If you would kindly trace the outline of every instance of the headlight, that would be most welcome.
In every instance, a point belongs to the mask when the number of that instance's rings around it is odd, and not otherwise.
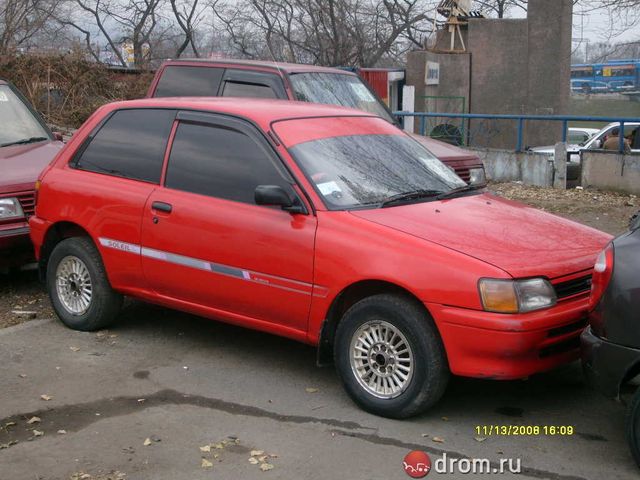
[[[2,198],[0,201],[0,220],[12,218],[20,218],[25,217],[21,206],[17,198]]]
[[[517,280],[480,279],[479,284],[479,289],[483,306],[486,311],[501,313],[523,313],[550,307],[556,304],[557,298],[554,289],[547,280],[540,278]]]
[[[473,185],[482,185],[486,183],[486,178],[485,169],[482,167],[478,168],[473,168],[469,170],[470,176],[469,184]]]

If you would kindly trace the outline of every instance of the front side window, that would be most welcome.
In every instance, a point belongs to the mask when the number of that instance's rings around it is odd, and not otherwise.
[[[112,114],[91,140],[75,163],[75,167],[79,169],[155,183],[159,183],[167,143],[176,112],[172,110],[152,109],[132,109],[116,111]]]
[[[323,138],[300,143],[289,150],[330,209],[344,209],[378,205],[390,199],[410,192],[425,191],[442,194],[467,185],[457,175],[417,142],[408,136],[401,134],[366,134]]]
[[[171,149],[166,180],[166,187],[183,191],[251,204],[255,204],[254,196],[256,187],[260,185],[277,185],[290,190],[290,185],[284,180],[267,154],[252,138],[234,129],[184,122],[179,125]]]
[[[153,96],[155,97],[194,96],[217,96],[219,85],[224,72],[224,68],[188,66],[167,66],[163,71]]]
[[[379,116],[394,124],[394,120],[388,111],[362,81],[358,76],[338,73],[323,73],[313,72],[309,73],[290,74],[290,79],[297,100],[307,102],[342,106],[366,111]]]
[[[16,95],[9,85],[0,85],[0,124],[2,127],[0,130],[0,147],[28,143],[50,139],[49,133],[35,117],[28,107],[24,104],[21,98]]]

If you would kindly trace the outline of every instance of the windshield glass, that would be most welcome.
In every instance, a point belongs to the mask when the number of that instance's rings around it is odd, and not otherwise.
[[[393,118],[388,111],[362,81],[358,76],[338,73],[314,73],[307,73],[291,74],[290,77],[294,92],[297,100],[314,103],[335,105],[359,109],[379,116],[390,122],[395,123]]]
[[[327,208],[335,210],[371,206],[379,206],[393,197],[414,192],[431,192],[434,196],[423,198],[435,198],[435,194],[448,192],[453,189],[463,187],[467,184],[420,144],[406,135],[388,134],[368,134],[324,138],[305,142],[290,148],[291,153],[326,204]]]
[[[0,146],[34,138],[40,138],[49,139],[49,134],[42,126],[23,102],[12,90],[8,85],[0,85],[0,125],[2,125],[2,129],[0,129]]]

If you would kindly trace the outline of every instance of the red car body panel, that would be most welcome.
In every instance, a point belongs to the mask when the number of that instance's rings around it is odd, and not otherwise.
[[[531,313],[507,315],[483,312],[477,286],[479,278],[548,277],[556,285],[589,275],[595,258],[610,236],[588,228],[488,194],[384,209],[328,211],[286,148],[315,137],[377,133],[405,135],[379,118],[348,109],[297,102],[182,98],[132,101],[104,106],[82,127],[43,176],[36,216],[29,221],[38,256],[51,226],[68,221],[87,231],[97,245],[113,289],[162,305],[280,335],[316,345],[333,302],[349,287],[364,281],[387,282],[407,291],[426,306],[440,331],[453,374],[507,379],[524,377],[576,359],[580,350],[574,346],[587,314],[588,290],[560,299],[556,306]],[[209,112],[245,118],[262,130],[297,182],[296,188],[310,213],[306,215],[176,191],[163,186],[70,168],[68,163],[91,130],[114,109],[123,108],[169,108]],[[151,209],[154,200],[173,204],[170,215]]]

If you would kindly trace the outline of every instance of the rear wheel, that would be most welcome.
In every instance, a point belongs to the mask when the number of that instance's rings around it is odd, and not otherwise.
[[[347,393],[363,409],[377,415],[393,418],[407,418],[423,412],[437,402],[445,391],[449,376],[449,372],[444,349],[436,328],[427,312],[417,303],[397,295],[381,294],[364,299],[354,305],[346,312],[338,326],[334,351],[336,366]]]
[[[626,429],[627,438],[631,453],[638,466],[640,466],[640,387],[636,392],[627,410]]]
[[[111,324],[117,315],[121,307],[123,299],[121,295],[114,291],[109,284],[101,257],[95,246],[89,238],[83,237],[75,237],[64,240],[55,246],[49,258],[47,269],[47,287],[54,310],[63,323],[70,328],[83,331],[91,331],[103,328]]]

